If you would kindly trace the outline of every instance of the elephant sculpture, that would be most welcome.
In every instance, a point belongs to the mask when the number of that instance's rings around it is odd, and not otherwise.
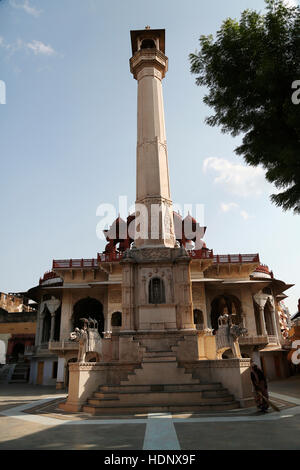
[[[88,353],[95,353],[97,361],[101,360],[102,354],[102,339],[98,331],[97,326],[98,326],[96,320],[88,319],[83,318],[84,325],[82,329],[76,328],[75,327],[75,331],[70,333],[70,340],[75,341],[79,343],[79,350],[78,355],[77,362],[82,363],[86,362],[86,357]],[[93,323],[93,328],[89,326]]]
[[[242,325],[236,325],[232,324],[231,319],[229,314],[225,313],[219,317],[218,322],[218,329],[216,333],[216,339],[217,359],[221,359],[224,352],[228,350],[231,350],[234,358],[241,358],[241,354],[238,340],[240,336],[246,335],[247,331]]]

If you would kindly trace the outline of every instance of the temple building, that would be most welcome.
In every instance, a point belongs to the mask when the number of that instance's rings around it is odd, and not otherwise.
[[[286,353],[282,346],[285,342],[279,312],[284,293],[291,285],[277,279],[267,266],[261,264],[259,254],[218,254],[197,239],[197,233],[205,234],[207,227],[201,227],[191,215],[183,218],[173,210],[170,187],[162,87],[162,82],[168,69],[168,59],[165,54],[165,30],[147,29],[131,32],[132,56],[130,60],[130,70],[138,84],[137,123],[136,210],[125,221],[119,216],[105,233],[107,241],[106,249],[93,259],[75,259],[53,260],[52,269],[40,279],[39,285],[29,290],[27,295],[39,304],[35,350],[32,357],[30,382],[43,385],[56,384],[57,388],[69,387],[69,396],[65,409],[86,411],[97,414],[107,410],[107,403],[100,398],[106,393],[110,398],[109,410],[132,409],[180,409],[190,402],[193,409],[222,409],[238,406],[250,406],[252,399],[249,371],[250,357],[262,366],[270,379],[287,376]],[[70,333],[77,327],[82,327],[82,318],[90,318],[97,321],[103,344],[103,352],[100,362],[91,351],[84,363],[77,363],[78,343],[70,341]],[[229,347],[221,360],[217,360],[216,341],[220,317],[227,314],[231,325],[242,326],[246,332],[239,340],[241,356],[237,357]],[[160,208],[155,224],[152,207]],[[96,394],[100,386],[102,395]],[[142,217],[144,207],[146,216]]]
[[[23,360],[26,354],[35,343],[35,337],[37,313],[35,303],[30,303],[28,299],[19,294],[8,294],[0,292],[0,364],[12,363],[16,363]]]

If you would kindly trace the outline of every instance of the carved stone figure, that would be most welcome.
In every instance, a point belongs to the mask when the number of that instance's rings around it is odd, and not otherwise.
[[[102,339],[98,331],[97,327],[98,325],[96,320],[90,319],[81,319],[84,323],[83,329],[75,328],[75,331],[70,333],[70,340],[75,341],[79,343],[79,349],[77,361],[80,363],[86,362],[86,357],[87,353],[95,353],[98,361],[102,358]],[[90,324],[93,324],[93,328],[90,327]]]
[[[241,354],[238,340],[240,336],[244,335],[248,332],[244,327],[240,325],[236,325],[232,324],[231,317],[224,308],[224,313],[219,317],[218,322],[218,329],[216,335],[217,359],[221,359],[224,352],[231,349],[232,353],[235,358],[241,358]]]

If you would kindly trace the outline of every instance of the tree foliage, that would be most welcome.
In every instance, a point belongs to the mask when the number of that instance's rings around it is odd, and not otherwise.
[[[235,136],[244,133],[242,144],[234,150],[243,157],[247,163],[254,166],[261,165],[265,168],[267,181],[274,183],[280,192],[271,196],[272,201],[285,210],[293,209],[295,213],[300,213],[300,104],[293,104],[292,96],[295,91],[291,85],[300,78],[300,7],[287,8],[282,0],[266,0],[266,13],[262,14],[252,10],[244,10],[239,21],[229,18],[224,21],[215,38],[211,35],[200,37],[200,51],[190,55],[191,72],[197,75],[196,85],[208,87],[208,93],[204,98],[204,102],[214,109],[215,114],[205,119],[210,126],[220,125],[223,132]]]

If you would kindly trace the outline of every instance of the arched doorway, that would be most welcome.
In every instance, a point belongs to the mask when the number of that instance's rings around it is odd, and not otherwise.
[[[84,323],[80,320],[83,318],[91,319],[95,319],[98,323],[98,331],[103,338],[104,327],[104,323],[103,306],[101,302],[94,298],[88,297],[78,301],[74,306],[73,313],[73,329],[77,328],[75,327],[82,328]]]
[[[16,343],[13,348],[12,355],[12,361],[14,362],[23,361],[24,356],[25,346],[23,343]]]
[[[142,49],[149,49],[156,48],[156,47],[155,43],[153,39],[145,39],[142,41],[141,48]]]
[[[214,331],[218,330],[218,318],[225,313],[230,314],[232,323],[238,325],[242,323],[241,308],[241,303],[239,299],[233,295],[229,294],[220,295],[213,300],[211,304],[211,324]]]

